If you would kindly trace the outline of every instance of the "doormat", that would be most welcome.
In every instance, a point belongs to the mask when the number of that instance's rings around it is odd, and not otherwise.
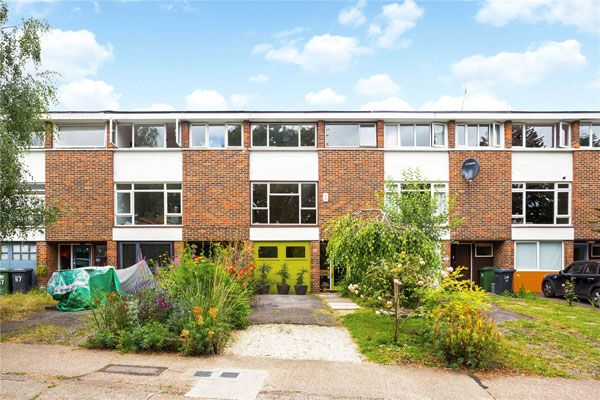
[[[160,375],[163,371],[167,369],[166,367],[140,366],[128,365],[110,364],[97,371],[99,372],[103,372],[121,374],[143,376],[156,376]]]

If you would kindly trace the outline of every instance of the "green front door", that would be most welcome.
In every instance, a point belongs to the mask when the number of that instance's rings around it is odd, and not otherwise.
[[[276,294],[277,290],[276,286],[281,284],[281,278],[277,273],[285,263],[287,265],[290,277],[286,283],[291,287],[290,293],[295,293],[295,287],[298,273],[305,268],[307,272],[304,276],[304,285],[308,286],[310,292],[310,242],[254,242],[254,257],[257,268],[263,264],[267,264],[271,266],[271,270],[269,276],[271,288],[270,289],[270,294]]]

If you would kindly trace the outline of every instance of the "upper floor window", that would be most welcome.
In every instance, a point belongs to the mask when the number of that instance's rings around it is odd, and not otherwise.
[[[197,147],[219,148],[232,147],[242,147],[242,124],[222,124],[218,125],[198,124],[191,124],[190,129],[190,147]]]
[[[179,147],[176,124],[172,123],[137,123],[129,124],[113,121],[111,135],[113,143],[119,148],[174,148]]]
[[[55,147],[106,147],[106,125],[81,125],[77,126],[71,125],[59,125],[54,140]]]
[[[182,225],[181,183],[117,183],[115,192],[116,200],[116,225]]]
[[[580,128],[580,147],[591,147],[600,148],[600,124],[581,123]]]
[[[316,183],[289,183],[252,183],[252,224],[317,224]]]
[[[570,147],[570,124],[565,122],[561,122],[556,124],[542,124],[538,125],[520,124],[512,124],[512,147],[537,148],[545,148]]]
[[[44,146],[44,136],[40,135],[37,133],[33,133],[31,134],[32,138],[31,148],[43,148]]]
[[[385,126],[385,143],[386,147],[428,147],[432,146],[437,147],[442,147],[446,146],[446,126],[442,124],[433,123],[435,124],[389,124]]]
[[[501,125],[497,123],[490,124],[456,124],[456,147],[500,147],[502,144]]]
[[[426,195],[424,196],[435,198],[438,209],[435,211],[438,215],[445,209],[448,203],[448,183],[426,183],[412,184],[396,183],[388,187],[396,192],[399,188],[399,193],[403,196],[407,196]],[[391,192],[386,192],[386,200],[391,194]]]
[[[256,124],[252,125],[252,147],[315,147],[316,143],[316,124],[271,124]]]
[[[512,224],[570,224],[570,183],[512,183]]]
[[[376,128],[375,124],[370,124],[328,124],[325,128],[325,141],[326,147],[377,147],[377,141]]]

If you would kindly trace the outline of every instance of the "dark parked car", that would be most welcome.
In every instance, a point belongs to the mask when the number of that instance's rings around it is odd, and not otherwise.
[[[592,261],[578,261],[569,265],[566,269],[559,272],[560,273],[546,275],[542,283],[542,289],[544,296],[548,297],[561,296],[564,294],[563,284],[569,279],[573,278],[575,286],[575,292],[577,297],[589,300],[593,299],[596,306],[600,307],[600,262]]]

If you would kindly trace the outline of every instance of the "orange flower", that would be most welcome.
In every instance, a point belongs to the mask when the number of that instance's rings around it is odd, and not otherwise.
[[[212,339],[214,335],[214,332],[213,331],[209,331],[208,335],[210,340],[211,339]]]
[[[215,319],[218,313],[218,309],[216,308],[210,308],[209,311],[209,315],[214,319]]]
[[[194,307],[193,310],[193,314],[197,316],[202,314],[203,310],[202,307],[197,306],[199,307]]]
[[[197,322],[199,326],[202,326],[204,324],[203,317],[202,315],[197,315]]]
[[[190,332],[188,330],[184,329],[183,331],[182,329],[181,335],[183,338],[187,340],[189,338]]]

